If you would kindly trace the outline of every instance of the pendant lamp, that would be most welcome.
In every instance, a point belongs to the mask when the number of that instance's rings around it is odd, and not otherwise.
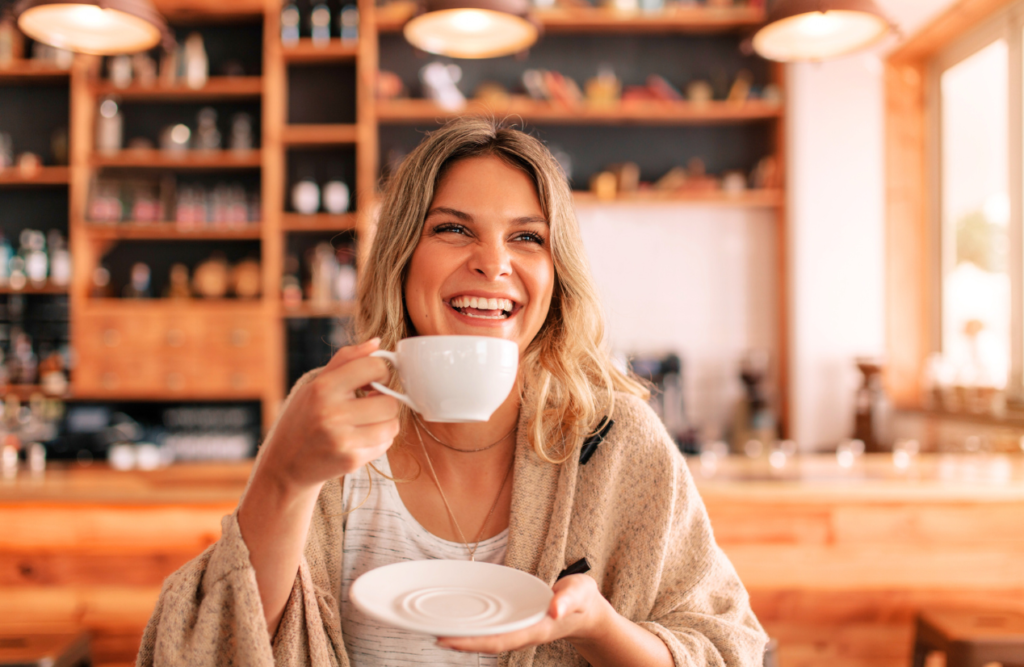
[[[758,54],[767,59],[783,62],[820,61],[845,55],[873,45],[886,36],[893,26],[873,0],[777,0],[769,11],[766,24],[753,36],[753,48]]]
[[[490,58],[509,55],[525,50],[535,43],[539,34],[537,27],[527,18],[530,5],[529,0],[427,0],[426,12],[408,21],[403,30],[405,38],[414,46],[426,52],[455,58],[474,59]]]
[[[170,33],[163,18],[147,0],[22,0],[14,8],[20,30],[34,40],[56,47],[75,52],[96,55],[115,55],[135,53],[148,50],[170,38]]]

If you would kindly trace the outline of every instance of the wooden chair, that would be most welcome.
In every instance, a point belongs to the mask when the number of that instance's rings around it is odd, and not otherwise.
[[[1024,614],[998,611],[926,611],[919,614],[916,621],[916,632],[913,655],[913,667],[924,667],[927,656],[932,650],[946,653],[946,667],[983,667],[991,662],[1000,663],[1005,667],[1024,667]]]
[[[90,654],[90,642],[88,634],[84,633],[76,634],[0,634],[0,667],[88,667],[92,665]]]

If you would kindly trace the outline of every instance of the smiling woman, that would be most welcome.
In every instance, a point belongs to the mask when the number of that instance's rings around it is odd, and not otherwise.
[[[735,571],[718,546],[684,460],[647,403],[644,386],[616,369],[603,345],[602,321],[565,178],[543,144],[523,132],[478,119],[455,121],[429,136],[404,162],[388,186],[359,297],[358,334],[364,343],[340,350],[327,365],[298,381],[263,446],[238,512],[224,519],[222,540],[168,579],[143,641],[138,664],[293,664],[374,666],[459,665],[576,666],[761,665],[766,640]],[[431,637],[389,625],[350,600],[353,582],[367,572],[396,562],[438,560],[477,560],[526,572],[549,588],[550,604],[534,625],[483,636]],[[367,390],[371,381],[398,387],[376,352],[417,336],[438,336],[422,342],[456,345],[460,336],[485,336],[515,343],[520,353],[515,387],[486,422],[440,424],[401,407],[394,397]]]

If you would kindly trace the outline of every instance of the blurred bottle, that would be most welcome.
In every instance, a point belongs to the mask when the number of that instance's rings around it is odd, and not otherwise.
[[[764,383],[768,375],[770,361],[768,352],[764,350],[752,350],[745,354],[740,363],[740,377],[744,390],[743,395],[736,407],[733,421],[732,448],[734,452],[756,457],[774,448],[777,437],[777,425],[775,416],[770,406]]]
[[[209,75],[209,62],[202,35],[197,32],[193,32],[186,38],[184,48],[184,59],[185,81],[188,87],[194,89],[201,89],[206,85]]]
[[[343,42],[354,42],[358,40],[359,34],[359,14],[358,7],[353,4],[347,4],[342,7],[339,13],[339,31],[340,37]]]
[[[327,46],[330,41],[330,35],[331,13],[329,8],[326,3],[321,2],[314,5],[310,15],[310,26],[312,41],[315,46],[322,47]]]
[[[117,101],[112,98],[106,98],[100,102],[95,135],[95,146],[97,151],[101,153],[115,153],[121,150],[123,142],[123,118]]]
[[[283,44],[287,46],[297,44],[300,38],[300,13],[298,7],[293,3],[286,3],[282,9],[280,18],[281,26],[281,39]]]
[[[130,299],[146,299],[151,298],[150,284],[151,274],[150,268],[146,263],[139,262],[132,265],[129,284],[124,287],[122,297]]]
[[[882,385],[882,371],[884,366],[879,360],[864,358],[856,359],[857,365],[863,375],[862,384],[857,391],[855,399],[855,418],[854,439],[862,441],[866,452],[876,452],[887,451],[891,448],[890,431],[891,407]]]

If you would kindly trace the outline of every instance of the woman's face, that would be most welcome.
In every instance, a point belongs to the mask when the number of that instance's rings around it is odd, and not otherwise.
[[[466,158],[453,164],[439,184],[427,214],[421,237],[412,257],[404,287],[406,309],[418,335],[478,335],[499,337],[516,342],[522,355],[543,324],[548,314],[554,283],[554,268],[549,246],[551,232],[530,176],[493,156]]]

